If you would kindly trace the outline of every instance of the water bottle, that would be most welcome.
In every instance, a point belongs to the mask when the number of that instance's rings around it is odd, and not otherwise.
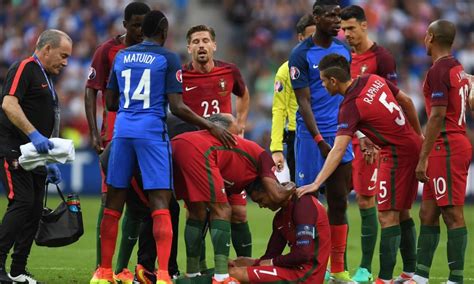
[[[72,193],[67,196],[66,202],[68,206],[68,209],[72,212],[79,212],[80,210],[80,203],[79,196],[76,194]]]

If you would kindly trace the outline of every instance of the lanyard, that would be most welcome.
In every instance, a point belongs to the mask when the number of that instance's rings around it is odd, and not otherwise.
[[[56,107],[58,104],[57,97],[56,92],[55,92],[53,83],[49,78],[42,64],[36,54],[33,54],[32,56],[41,69],[42,72],[47,82],[48,86],[49,89],[53,98],[54,104]]]

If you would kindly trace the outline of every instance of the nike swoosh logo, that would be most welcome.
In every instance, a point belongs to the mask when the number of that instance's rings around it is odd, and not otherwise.
[[[374,190],[376,186],[369,186],[368,189],[370,191]]]
[[[229,247],[230,247],[230,243],[226,243],[226,246]]]
[[[128,240],[133,241],[138,239],[138,237],[134,237],[128,236]]]
[[[383,200],[379,201],[378,200],[378,204],[382,204],[388,201],[388,199]]]
[[[195,86],[191,87],[185,87],[185,91],[190,91],[198,87],[199,86]]]
[[[45,88],[49,85],[45,84],[41,84],[42,89],[43,88]]]
[[[444,197],[445,195],[445,194],[440,196],[436,196],[436,200],[438,200]]]
[[[316,69],[318,68],[318,65],[314,64],[313,63],[313,68]]]
[[[285,226],[281,226],[276,229],[279,230],[283,228]]]
[[[252,245],[252,243],[247,243],[249,244],[242,244],[241,247],[248,247]]]

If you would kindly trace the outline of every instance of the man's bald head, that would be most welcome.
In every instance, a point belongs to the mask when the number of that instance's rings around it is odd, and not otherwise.
[[[433,40],[432,38],[432,42],[442,47],[451,47],[454,41],[456,33],[456,29],[455,25],[451,22],[447,20],[436,20],[429,25],[428,30],[428,34],[432,34]]]

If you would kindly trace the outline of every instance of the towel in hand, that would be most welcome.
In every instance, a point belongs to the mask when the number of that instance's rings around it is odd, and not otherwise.
[[[39,154],[34,146],[31,142],[20,146],[20,150],[22,154],[19,158],[19,162],[22,167],[26,170],[31,170],[39,166],[45,166],[46,164],[57,163],[64,163],[73,161],[75,158],[75,151],[73,141],[68,139],[54,138],[48,139],[54,144],[54,148],[50,150],[47,154]]]

